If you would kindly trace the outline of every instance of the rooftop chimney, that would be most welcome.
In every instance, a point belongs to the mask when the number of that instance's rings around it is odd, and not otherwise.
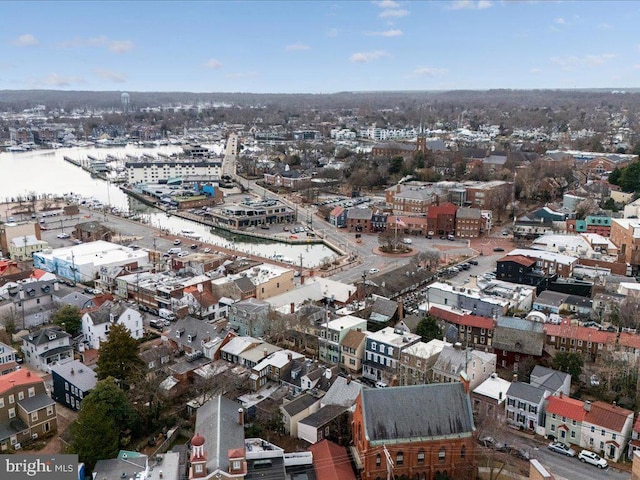
[[[514,373],[513,376],[513,382],[517,382],[518,380],[518,375]]]
[[[351,375],[347,375],[346,379],[346,383],[349,384],[350,384],[352,379]]]
[[[588,412],[591,410],[591,402],[589,401],[585,401],[584,404],[584,410]]]
[[[74,375],[75,374],[75,370],[72,368],[70,371],[71,375]]]

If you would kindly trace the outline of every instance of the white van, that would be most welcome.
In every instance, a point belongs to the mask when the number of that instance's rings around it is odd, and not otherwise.
[[[170,254],[177,254],[181,252],[181,248],[177,247],[173,247],[168,250],[169,255]]]
[[[174,320],[177,318],[175,314],[175,313],[168,309],[164,308],[160,308],[159,311],[159,316],[164,319],[169,320]]]

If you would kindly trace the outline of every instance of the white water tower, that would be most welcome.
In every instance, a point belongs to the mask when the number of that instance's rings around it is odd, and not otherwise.
[[[130,96],[128,93],[124,92],[121,95],[121,102],[123,110],[123,113],[128,113],[130,108]]]

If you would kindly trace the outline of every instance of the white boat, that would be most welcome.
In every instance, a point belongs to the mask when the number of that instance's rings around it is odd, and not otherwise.
[[[202,236],[191,230],[184,229],[180,231],[180,235],[189,238],[196,240],[199,240]]]

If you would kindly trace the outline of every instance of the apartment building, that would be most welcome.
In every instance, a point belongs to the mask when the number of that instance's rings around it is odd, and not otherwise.
[[[368,334],[365,345],[365,358],[363,364],[363,377],[373,381],[379,381],[389,384],[397,373],[400,363],[401,353],[408,347],[420,341],[421,337],[419,335],[406,332],[400,329],[395,329],[391,327],[386,327],[376,332]]]

